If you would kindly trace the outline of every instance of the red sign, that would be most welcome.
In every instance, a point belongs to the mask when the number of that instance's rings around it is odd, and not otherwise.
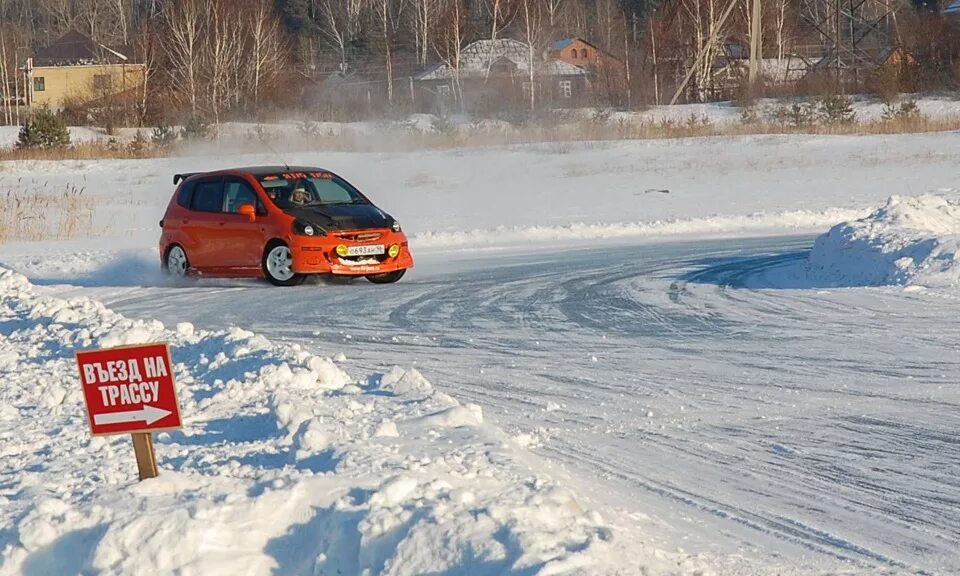
[[[92,435],[103,435],[161,431],[180,428],[181,424],[168,345],[163,343],[78,352],[76,356]]]

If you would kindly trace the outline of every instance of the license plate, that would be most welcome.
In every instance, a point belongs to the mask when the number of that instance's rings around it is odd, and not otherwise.
[[[385,246],[381,244],[377,245],[369,245],[349,246],[347,252],[347,256],[357,256],[380,255],[385,254]]]

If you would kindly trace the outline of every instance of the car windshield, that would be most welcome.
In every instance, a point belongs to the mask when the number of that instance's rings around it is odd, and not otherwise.
[[[268,175],[260,177],[260,182],[268,196],[275,205],[282,209],[287,209],[310,205],[318,206],[340,204],[367,204],[368,202],[359,192],[348,183],[332,173],[326,172],[298,172],[291,173]]]

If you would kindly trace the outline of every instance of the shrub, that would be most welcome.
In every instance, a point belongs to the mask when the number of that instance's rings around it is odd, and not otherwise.
[[[279,139],[280,135],[261,124],[257,124],[252,128],[247,131],[247,135],[248,139],[265,143],[268,143]]]
[[[852,107],[853,101],[849,96],[833,94],[829,94],[821,97],[817,104],[818,111],[821,122],[828,125],[837,124],[847,124],[852,123],[855,119],[855,114]]]
[[[300,122],[297,126],[297,129],[301,137],[306,140],[313,140],[323,136],[321,125],[317,122],[309,120]]]
[[[742,124],[749,125],[756,124],[759,120],[758,112],[755,106],[751,104],[743,107],[740,110],[740,121]]]
[[[609,121],[612,113],[611,109],[607,108],[599,108],[599,107],[593,111],[591,119],[594,124],[601,125],[606,125]]]
[[[788,106],[786,105],[781,105],[774,108],[768,114],[770,120],[779,124],[786,125],[796,128],[800,128],[809,126],[815,123],[816,117],[816,106],[811,103],[794,103]]]
[[[142,130],[137,130],[135,136],[127,145],[127,150],[132,154],[136,156],[142,156],[148,148],[148,141]]]
[[[884,121],[905,120],[911,120],[920,118],[921,114],[916,101],[911,99],[901,102],[899,106],[889,103],[884,105],[882,117]]]
[[[210,127],[206,121],[199,117],[193,117],[183,126],[180,132],[181,138],[185,140],[204,140],[209,138],[211,134]]]
[[[176,141],[177,135],[173,128],[167,125],[159,125],[152,130],[151,140],[153,144],[161,148],[168,147]]]
[[[450,135],[455,133],[457,129],[456,125],[451,120],[447,115],[441,115],[439,116],[434,116],[431,120],[431,129],[433,133]]]
[[[694,113],[690,113],[686,120],[686,127],[689,129],[708,128],[712,126],[712,120],[705,114],[698,115]]]
[[[17,144],[18,148],[59,148],[68,146],[70,142],[69,132],[65,121],[62,117],[48,109],[44,108],[33,113],[27,120],[20,130]]]

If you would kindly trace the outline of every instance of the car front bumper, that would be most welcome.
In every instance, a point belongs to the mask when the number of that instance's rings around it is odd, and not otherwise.
[[[356,231],[332,233],[325,236],[294,236],[289,239],[293,260],[292,270],[296,273],[305,274],[330,274],[346,276],[360,276],[381,274],[414,267],[414,261],[409,249],[407,238],[403,233],[390,230],[378,230],[374,231]],[[353,247],[383,245],[385,250],[389,251],[391,246],[398,246],[399,253],[393,257],[386,253],[382,255],[347,257],[340,256],[337,251],[338,246]],[[379,235],[375,238],[363,240],[364,236]]]

